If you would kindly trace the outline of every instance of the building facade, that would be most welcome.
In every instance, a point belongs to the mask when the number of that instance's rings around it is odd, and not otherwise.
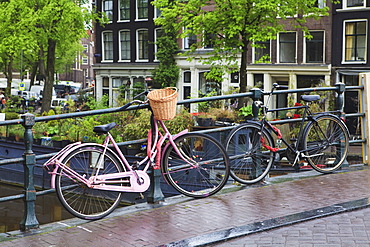
[[[160,28],[154,25],[155,13],[154,8],[148,0],[102,0],[96,2],[96,8],[106,14],[110,22],[104,26],[96,25],[95,34],[96,41],[95,54],[95,63],[93,67],[95,74],[95,93],[97,98],[101,98],[104,94],[109,96],[109,101],[110,105],[117,105],[116,101],[120,88],[125,90],[127,98],[139,91],[144,90],[146,82],[151,76],[151,72],[158,64],[155,58],[155,52],[156,48],[154,44]]]
[[[370,2],[363,0],[345,0],[333,5],[333,29],[332,58],[332,77],[335,82],[342,82],[348,86],[354,86],[359,85],[359,74],[363,72],[370,72],[370,66],[368,46],[369,46],[369,38]],[[344,111],[347,113],[355,113],[359,112],[359,108],[358,103],[359,99],[357,91],[350,91],[345,93],[345,107]],[[352,135],[357,136],[360,132],[360,124],[357,118],[347,118],[347,124]]]

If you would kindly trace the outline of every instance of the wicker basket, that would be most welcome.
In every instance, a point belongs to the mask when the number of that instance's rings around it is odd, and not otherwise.
[[[174,118],[176,114],[177,94],[178,96],[177,88],[173,87],[169,87],[167,88],[154,90],[150,92],[147,96],[149,100],[149,102],[154,114],[154,117],[158,120],[170,120]]]

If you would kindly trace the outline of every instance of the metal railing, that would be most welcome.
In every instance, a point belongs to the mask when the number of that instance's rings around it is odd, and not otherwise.
[[[0,165],[5,165],[17,163],[23,163],[24,171],[24,193],[20,195],[9,196],[0,198],[0,202],[23,198],[24,202],[24,215],[20,225],[20,230],[23,231],[40,227],[35,212],[35,204],[36,196],[54,192],[54,189],[50,189],[36,192],[34,185],[34,169],[36,164],[36,160],[41,159],[46,159],[52,157],[55,153],[44,154],[36,156],[32,150],[33,140],[32,129],[36,122],[41,122],[55,120],[113,113],[122,111],[121,107],[113,108],[80,112],[68,113],[57,115],[36,117],[32,114],[28,113],[22,115],[20,119],[1,122],[0,126],[22,124],[25,129],[24,136],[25,149],[23,157],[0,160]],[[274,94],[299,93],[303,93],[319,91],[332,91],[336,92],[336,110],[343,112],[344,104],[344,92],[350,90],[358,90],[363,93],[363,86],[349,86],[345,87],[341,82],[332,87],[325,87],[287,90],[279,90],[274,92]],[[254,101],[263,98],[263,92],[259,89],[253,89],[249,92],[236,94],[208,97],[193,99],[189,99],[178,102],[178,105],[191,104],[209,101],[223,100],[230,99],[235,99],[245,97],[250,97]],[[162,175],[159,173],[150,172],[154,183],[151,187],[148,197],[148,202],[154,202],[162,199],[160,189],[158,176]],[[211,129],[198,131],[205,133],[210,133],[231,130],[234,126]],[[137,140],[120,143],[119,145],[131,145],[145,142],[145,139]],[[351,113],[344,116],[351,117],[365,118],[365,113]],[[362,135],[362,139],[351,140],[349,144],[358,143],[365,144],[366,140]],[[130,106],[127,110],[132,110],[146,108],[145,104],[138,106]],[[297,120],[288,120],[274,121],[275,124],[284,123]],[[363,128],[362,133],[365,133]]]

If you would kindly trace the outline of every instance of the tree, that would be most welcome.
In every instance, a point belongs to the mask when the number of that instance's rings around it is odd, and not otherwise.
[[[176,63],[174,56],[179,49],[176,40],[176,34],[173,29],[169,28],[164,28],[164,34],[157,38],[157,43],[158,50],[156,54],[157,59],[160,61],[159,65],[153,72],[153,77],[155,84],[161,87],[175,87],[177,83],[179,76],[179,68]]]
[[[190,50],[184,53],[191,59],[195,57],[210,65],[210,70],[206,75],[207,79],[213,79],[219,81],[227,73],[240,72],[240,92],[247,92],[247,80],[246,76],[247,68],[247,54],[249,46],[258,46],[258,41],[265,41],[275,39],[278,32],[284,31],[287,24],[294,28],[302,28],[309,36],[307,28],[303,25],[310,19],[317,19],[323,16],[327,16],[329,7],[317,7],[317,0],[204,0],[154,0],[155,7],[161,10],[161,18],[156,18],[156,24],[166,26],[170,26],[179,33],[178,37],[182,38],[194,35],[197,37],[196,41],[191,45]],[[200,56],[195,49],[211,44],[214,48],[205,56]],[[240,99],[239,106],[244,104]]]
[[[33,74],[37,73],[37,67],[40,74],[44,75],[45,79],[43,94],[42,112],[48,112],[50,107],[54,82],[54,76],[58,65],[64,66],[69,63],[73,62],[78,52],[82,50],[81,40],[86,34],[87,24],[97,15],[80,6],[87,0],[10,0],[0,4],[0,27],[3,31],[0,35],[0,58],[3,58],[0,63],[13,70],[12,62],[16,56],[15,50],[18,54],[20,50],[24,51],[23,56],[28,58],[27,62],[28,68]],[[32,54],[31,58],[28,54]]]

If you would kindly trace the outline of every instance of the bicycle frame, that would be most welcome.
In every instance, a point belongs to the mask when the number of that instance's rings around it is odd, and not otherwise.
[[[49,169],[50,164],[55,166],[49,174],[51,174],[51,187],[55,189],[55,179],[58,174],[58,170],[60,167],[64,175],[72,179],[76,179],[90,188],[104,190],[122,192],[144,192],[150,187],[150,179],[147,172],[151,165],[155,169],[159,169],[161,164],[161,147],[167,139],[168,143],[165,145],[164,150],[170,145],[172,145],[180,158],[187,162],[191,169],[196,166],[186,160],[181,152],[177,147],[174,141],[177,137],[186,134],[189,130],[184,130],[173,136],[169,132],[162,120],[156,120],[152,114],[151,121],[151,128],[148,133],[148,137],[147,156],[136,164],[131,166],[119,148],[112,135],[108,132],[103,144],[91,143],[85,143],[77,142],[68,145],[46,162],[43,167]],[[92,176],[87,179],[76,172],[67,165],[61,162],[68,155],[79,148],[87,146],[98,146],[102,147],[104,151],[101,157],[107,152],[109,144],[112,144],[113,148],[117,151],[117,155],[113,153],[121,163],[125,170],[124,172]],[[102,158],[97,162],[95,174],[99,174]],[[158,122],[164,131],[164,135],[161,134],[158,129]],[[129,182],[130,186],[124,186],[125,181]],[[141,165],[145,165],[143,169],[138,169]],[[121,185],[112,185],[114,184],[121,184]]]

